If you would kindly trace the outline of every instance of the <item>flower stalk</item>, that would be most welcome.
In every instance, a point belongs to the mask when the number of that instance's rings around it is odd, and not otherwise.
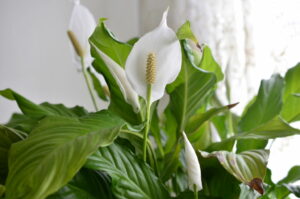
[[[156,58],[154,53],[149,53],[147,59],[146,70],[146,74],[147,90],[146,109],[146,125],[144,129],[144,134],[143,141],[144,139],[143,148],[143,159],[146,163],[147,157],[147,146],[148,134],[150,126],[150,122],[151,104],[152,88],[152,84],[154,84],[156,76]]]
[[[85,57],[80,57],[82,69],[82,71],[86,84],[92,100],[95,110],[97,111],[99,110],[97,106],[96,99],[93,93],[92,88],[92,87],[88,78],[88,77],[85,65],[84,58]]]

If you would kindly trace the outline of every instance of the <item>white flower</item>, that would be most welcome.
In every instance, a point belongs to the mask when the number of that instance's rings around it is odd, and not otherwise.
[[[124,69],[118,64],[108,56],[99,49],[98,49],[96,45],[91,42],[91,44],[96,50],[98,54],[102,59],[106,65],[110,72],[113,76],[117,83],[126,101],[127,102],[133,106],[135,112],[138,112],[140,108],[140,106],[137,93],[134,90],[131,86],[126,77]]]
[[[202,190],[202,186],[201,173],[200,165],[196,154],[194,149],[188,139],[185,133],[183,131],[183,135],[185,146],[185,158],[187,166],[188,177],[189,181],[189,186],[190,190],[194,191],[194,186],[196,186],[197,191],[198,191]]]
[[[145,99],[147,99],[147,89],[148,83],[146,80],[146,63],[149,59],[149,55],[153,56],[155,60],[155,70],[154,72],[155,76],[153,79],[152,88],[151,103],[159,99],[163,96],[166,85],[174,81],[178,75],[180,71],[182,58],[181,55],[181,50],[180,43],[176,36],[175,32],[167,26],[167,16],[168,10],[166,10],[163,15],[162,20],[159,26],[150,32],[141,37],[135,44],[132,49],[127,59],[125,69],[127,78],[137,93]]]
[[[93,32],[96,26],[96,23],[94,18],[92,14],[85,6],[81,5],[79,0],[75,1],[74,2],[74,6],[71,17],[68,29],[68,35],[73,34],[78,43],[79,46],[85,63],[85,66],[90,66],[93,59],[90,54],[90,46],[88,40],[90,36]],[[74,47],[74,42],[72,48],[72,52],[74,59],[74,61],[78,68],[81,68],[80,58]]]

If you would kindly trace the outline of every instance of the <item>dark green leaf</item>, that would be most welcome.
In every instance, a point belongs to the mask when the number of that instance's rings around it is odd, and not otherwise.
[[[160,181],[154,174],[151,168],[146,165],[140,160],[138,160],[130,150],[124,146],[122,146],[115,144],[113,144],[108,147],[104,148],[100,148],[99,151],[92,155],[88,160],[85,166],[91,169],[103,171],[109,174],[112,179],[112,189],[114,194],[116,198],[121,199],[164,199],[170,198],[162,183]]]
[[[81,169],[71,181],[56,193],[46,198],[49,199],[100,199],[98,198],[105,199],[114,199],[114,196],[112,195],[111,188],[111,184],[109,176],[107,176],[107,174],[97,171],[93,171],[88,169]]]
[[[6,184],[7,191],[6,199],[43,199],[55,192],[69,181],[75,175],[85,162],[88,156],[94,152],[100,146],[106,146],[113,142],[118,134],[120,129],[124,124],[122,120],[106,111],[103,111],[79,118],[61,117],[56,116],[48,117],[42,120],[38,126],[34,129],[26,140],[13,144],[10,151],[9,164],[9,172]]]
[[[15,129],[0,125],[0,184],[4,184],[5,180],[7,176],[8,170],[8,156],[11,145],[16,142],[20,141],[26,138],[27,136],[26,134],[22,132]]]

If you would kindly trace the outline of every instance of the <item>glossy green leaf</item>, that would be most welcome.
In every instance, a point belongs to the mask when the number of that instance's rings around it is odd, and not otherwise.
[[[98,54],[94,46],[94,44],[97,48],[106,54],[112,59],[116,62],[122,67],[124,67],[128,55],[132,47],[128,44],[120,42],[113,37],[110,31],[106,27],[103,21],[96,27],[94,32],[91,36],[89,40],[93,45],[91,45],[91,53],[94,58],[93,67],[98,73],[102,74],[109,88],[111,97],[109,108],[110,111],[114,112],[130,123],[133,124],[141,124],[140,118],[133,110],[132,106],[126,102],[118,84],[111,73],[109,69]]]
[[[94,89],[96,92],[99,98],[105,101],[109,101],[108,100],[102,85],[101,84],[100,80],[97,78],[95,74],[93,74],[93,71],[92,73],[89,67],[88,70],[87,70],[90,77],[92,81]]]
[[[269,155],[269,151],[265,150],[255,150],[251,151],[246,151],[239,154],[234,154],[236,153],[225,151],[217,151],[210,153],[200,151],[202,156],[206,158],[216,157],[222,166],[231,174],[237,179],[241,182],[248,184],[254,179],[257,178],[263,180],[266,174],[266,167],[268,160]]]
[[[7,176],[8,170],[8,161],[9,151],[12,144],[16,142],[20,141],[26,138],[27,136],[26,134],[22,132],[15,129],[0,125],[0,184],[4,184],[5,180]]]
[[[183,52],[182,66],[180,74],[174,82],[168,86],[168,91],[170,95],[170,103],[169,105],[178,123],[178,132],[182,132],[185,128],[186,124],[191,116],[198,110],[212,90],[216,82],[216,76],[212,73],[207,72],[194,65],[188,56],[191,56],[191,50],[185,40],[181,41]]]
[[[283,107],[281,113],[281,115],[286,121],[291,122],[300,120],[300,98],[294,95],[295,94],[300,92],[300,64],[299,62],[296,66],[288,70],[285,76],[285,86],[283,98]]]
[[[57,192],[50,196],[46,198],[49,199],[100,199],[98,198],[105,199],[113,199],[115,198],[112,193],[111,190],[111,182],[110,177],[106,174],[99,171],[94,171],[87,169],[81,169],[71,181]]]
[[[55,192],[69,181],[78,171],[83,165],[89,155],[96,151],[99,146],[107,146],[115,139],[124,123],[120,118],[106,111],[102,111],[79,118],[75,118],[54,116],[43,119],[26,140],[13,144],[10,151],[9,164],[9,172],[6,184],[7,191],[6,199],[42,199]]]
[[[115,144],[113,144],[108,147],[104,148],[100,148],[97,152],[90,157],[89,158],[85,166],[91,169],[103,171],[109,174],[112,179],[112,191],[116,198],[121,199],[148,199],[161,198],[165,199],[170,198],[162,183],[160,181],[154,174],[151,168],[144,164],[141,160],[137,159],[131,151],[127,147]]]

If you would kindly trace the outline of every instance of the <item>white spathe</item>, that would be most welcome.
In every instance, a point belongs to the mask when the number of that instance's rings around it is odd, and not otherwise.
[[[131,104],[135,112],[138,112],[140,108],[140,106],[137,94],[128,81],[126,77],[124,69],[118,64],[108,56],[99,49],[96,46],[96,45],[91,42],[91,44],[96,50],[96,51],[98,54],[102,59],[106,65],[112,75],[116,81],[127,103]]]
[[[74,6],[71,17],[68,29],[73,32],[81,47],[84,52],[84,58],[85,66],[91,66],[93,59],[90,54],[90,46],[88,40],[88,39],[93,32],[96,26],[96,23],[94,18],[92,14],[85,6],[81,5],[79,0],[75,0],[74,2]],[[75,51],[71,43],[70,43],[74,59],[74,63],[78,66],[79,70],[81,67],[80,58]]]
[[[202,186],[201,173],[200,165],[195,151],[193,147],[189,141],[185,133],[183,131],[183,135],[185,146],[185,159],[187,166],[187,171],[188,175],[189,185],[190,190],[194,191],[194,186],[196,186],[197,191],[198,191],[202,190]]]
[[[147,99],[146,65],[146,63],[149,53],[154,53],[156,60],[156,70],[155,81],[152,85],[151,103],[163,97],[166,85],[174,81],[180,72],[182,59],[181,54],[181,50],[180,43],[176,36],[175,32],[167,26],[167,16],[168,10],[166,10],[163,15],[162,20],[159,26],[150,32],[141,37],[135,44],[132,49],[127,59],[125,69],[127,78],[137,93],[145,99]]]

